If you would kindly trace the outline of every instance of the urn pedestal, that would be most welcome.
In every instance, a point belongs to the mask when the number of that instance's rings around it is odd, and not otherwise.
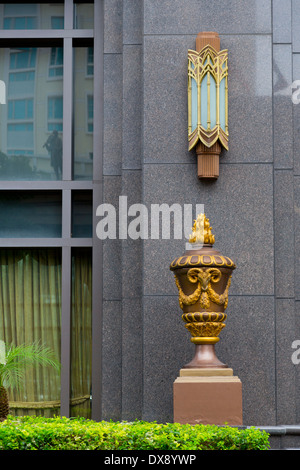
[[[242,413],[242,384],[239,378],[234,376],[231,369],[227,369],[232,375],[222,375],[218,371],[213,375],[190,375],[184,376],[180,375],[174,382],[173,387],[173,397],[174,409],[173,418],[174,422],[182,424],[191,424],[222,425],[237,426],[243,424]]]
[[[195,222],[190,240],[190,248],[181,256],[174,259],[169,268],[174,274],[179,296],[179,305],[183,312],[182,317],[185,326],[191,335],[191,340],[195,345],[195,354],[191,361],[183,366],[178,377],[174,383],[174,421],[194,424],[198,422],[206,424],[242,424],[242,388],[240,380],[234,376],[232,369],[218,359],[215,350],[215,345],[219,340],[219,334],[225,326],[226,315],[225,311],[228,304],[228,292],[230,287],[232,272],[236,267],[234,262],[229,258],[213,248],[215,239],[211,232],[209,221],[204,214],[200,214]]]

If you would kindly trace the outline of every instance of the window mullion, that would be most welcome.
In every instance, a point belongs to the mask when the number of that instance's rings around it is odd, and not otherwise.
[[[93,165],[93,181],[102,181],[103,173],[103,120],[104,98],[103,94],[104,82],[103,57],[104,45],[104,11],[103,0],[96,0],[94,7],[94,22],[96,27],[94,29],[94,115],[93,122],[94,120],[93,135],[94,158]]]
[[[70,417],[70,362],[71,340],[71,246],[62,246],[62,287],[61,310],[61,403],[60,412],[61,416]]]
[[[69,30],[73,29],[73,20],[74,16],[73,9],[73,0],[65,0],[65,10],[64,19],[65,17],[64,24],[64,28]]]
[[[63,239],[67,239],[71,238],[72,212],[71,190],[69,189],[64,189],[62,193],[62,237]]]
[[[103,168],[102,162],[103,118],[103,38],[104,16],[104,7],[103,0],[96,0],[94,4],[94,59],[94,91],[94,132],[93,151],[94,155],[93,168],[93,203],[94,225],[94,232],[97,223],[96,216],[96,207],[103,202],[103,188],[102,184]],[[93,272],[92,277],[93,281],[92,324],[92,414],[92,419],[100,420],[102,415],[102,340],[103,335],[102,330],[103,314],[102,310],[103,300],[103,250],[102,241],[93,232]]]
[[[64,38],[64,58],[63,101],[63,180],[68,181],[72,180],[72,124],[73,102],[73,57],[72,38]]]

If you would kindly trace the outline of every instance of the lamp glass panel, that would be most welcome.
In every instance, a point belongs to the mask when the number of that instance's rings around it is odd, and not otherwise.
[[[198,123],[198,89],[196,81],[192,77],[191,81],[192,103],[192,107],[191,120],[192,130],[193,132],[196,128]]]
[[[208,104],[207,95],[207,74],[206,74],[203,79],[201,83],[201,101],[200,105],[201,109],[201,124],[206,130],[207,126],[207,119],[208,115],[207,110],[207,102]]]
[[[220,83],[219,91],[220,99],[219,98],[220,106],[220,125],[223,130],[224,132],[225,130],[226,122],[225,113],[226,106],[225,108],[225,78],[223,78]]]
[[[210,124],[211,122],[210,127],[213,129],[216,125],[216,111],[217,101],[216,94],[217,96],[216,89],[216,84],[215,80],[211,74],[210,76]]]

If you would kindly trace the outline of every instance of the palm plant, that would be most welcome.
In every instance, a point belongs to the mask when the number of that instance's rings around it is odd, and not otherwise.
[[[60,369],[60,365],[51,349],[44,346],[37,342],[30,344],[24,344],[16,346],[12,344],[7,345],[0,339],[0,422],[7,418],[9,411],[9,402],[7,389],[20,389],[24,381],[24,375],[26,367],[36,365],[51,366],[58,370]]]

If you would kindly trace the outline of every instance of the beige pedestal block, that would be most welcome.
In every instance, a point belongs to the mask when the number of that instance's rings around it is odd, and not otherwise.
[[[239,378],[233,375],[232,369],[226,368],[222,369],[181,369],[179,377],[175,380],[173,385],[174,411],[174,422],[185,424],[191,424],[242,425],[242,384]]]

